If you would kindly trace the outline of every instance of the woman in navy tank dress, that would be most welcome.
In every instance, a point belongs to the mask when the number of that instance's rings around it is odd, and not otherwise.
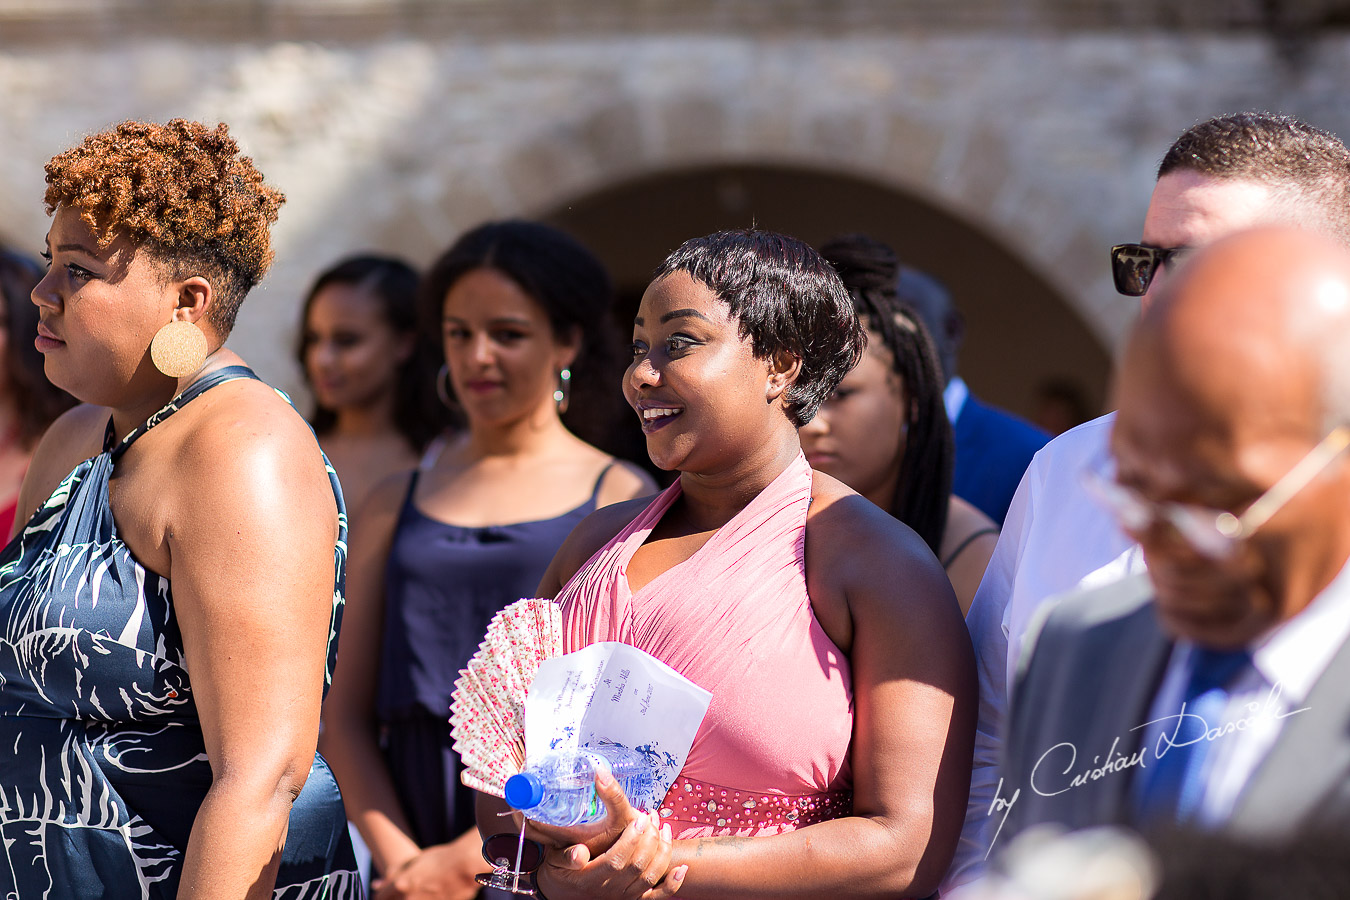
[[[424,845],[446,843],[475,825],[474,792],[460,784],[460,761],[451,747],[447,719],[454,682],[480,642],[493,615],[510,602],[533,594],[553,555],[571,530],[596,508],[597,500],[608,466],[583,504],[557,517],[511,524],[470,527],[445,523],[421,513],[415,502],[417,474],[412,477],[398,520],[386,572],[382,660],[376,710],[382,729],[385,755],[401,801],[416,835]]]
[[[47,165],[48,270],[31,294],[40,316],[35,341],[49,379],[84,402],[54,422],[35,454],[19,499],[26,526],[0,554],[0,733],[7,759],[0,769],[0,896],[24,898],[357,898],[361,893],[336,782],[315,750],[321,702],[330,679],[342,605],[346,549],[345,512],[336,480],[303,418],[223,346],[239,304],[270,263],[269,228],[281,201],[221,126],[174,120],[164,125],[128,121],[59,155]]]
[[[475,825],[473,792],[460,784],[460,762],[451,747],[448,719],[453,683],[481,641],[492,614],[521,597],[533,596],[546,568],[568,532],[597,506],[651,492],[651,481],[570,433],[561,416],[570,403],[570,388],[593,364],[594,323],[604,321],[610,290],[603,267],[575,241],[547,226],[523,222],[487,224],[466,234],[435,264],[422,285],[425,320],[441,323],[446,363],[440,388],[467,426],[417,472],[392,479],[377,488],[356,518],[349,575],[349,604],[338,676],[325,714],[324,753],[331,760],[352,817],[370,848],[377,872],[404,894],[471,897],[478,891],[472,874],[486,870]],[[617,383],[607,388],[618,399]]]

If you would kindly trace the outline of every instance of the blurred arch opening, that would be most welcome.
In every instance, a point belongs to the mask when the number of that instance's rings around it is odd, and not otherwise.
[[[980,397],[1028,417],[1035,415],[1039,387],[1052,380],[1079,385],[1093,412],[1103,400],[1111,363],[1110,352],[1084,322],[1067,298],[986,230],[925,199],[866,178],[811,169],[765,165],[722,165],[663,171],[612,184],[543,212],[540,218],[574,234],[606,262],[619,293],[614,315],[621,334],[628,335],[638,302],[655,266],[685,239],[723,229],[754,226],[789,233],[815,245],[844,232],[864,232],[891,245],[904,263],[930,272],[946,284],[966,320],[966,337],[960,356],[960,373]]]

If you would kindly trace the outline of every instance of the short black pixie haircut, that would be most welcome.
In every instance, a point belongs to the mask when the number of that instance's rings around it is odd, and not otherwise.
[[[799,375],[786,392],[786,413],[797,428],[809,423],[825,399],[831,395],[847,372],[858,363],[866,345],[866,334],[855,311],[852,299],[833,267],[817,251],[803,241],[775,232],[749,229],[719,232],[687,241],[667,257],[653,275],[657,279],[682,271],[710,289],[726,305],[738,323],[741,337],[750,340],[755,356],[766,360],[782,351],[802,361]]]

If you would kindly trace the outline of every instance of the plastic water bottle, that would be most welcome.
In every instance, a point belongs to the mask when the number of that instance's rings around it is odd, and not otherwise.
[[[645,806],[644,800],[653,789],[653,772],[641,755],[622,746],[607,745],[599,747],[552,753],[508,780],[505,785],[505,799],[510,806],[525,813],[529,819],[545,824],[565,827],[586,824],[603,819],[606,813],[604,803],[596,794],[594,780],[599,771],[609,771],[620,785],[628,799],[635,806]]]

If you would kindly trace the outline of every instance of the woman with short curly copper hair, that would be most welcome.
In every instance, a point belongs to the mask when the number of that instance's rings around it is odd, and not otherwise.
[[[175,119],[166,125],[127,122],[51,159],[47,167],[48,271],[32,293],[39,312],[36,340],[49,379],[86,403],[57,420],[39,446],[20,496],[20,516],[32,516],[0,556],[0,743],[14,751],[0,778],[5,807],[0,895],[83,897],[355,897],[361,894],[336,784],[316,749],[320,701],[330,675],[340,616],[346,536],[341,492],[309,429],[295,411],[223,346],[243,297],[263,276],[273,256],[268,233],[283,198],[239,152],[227,129]]]

